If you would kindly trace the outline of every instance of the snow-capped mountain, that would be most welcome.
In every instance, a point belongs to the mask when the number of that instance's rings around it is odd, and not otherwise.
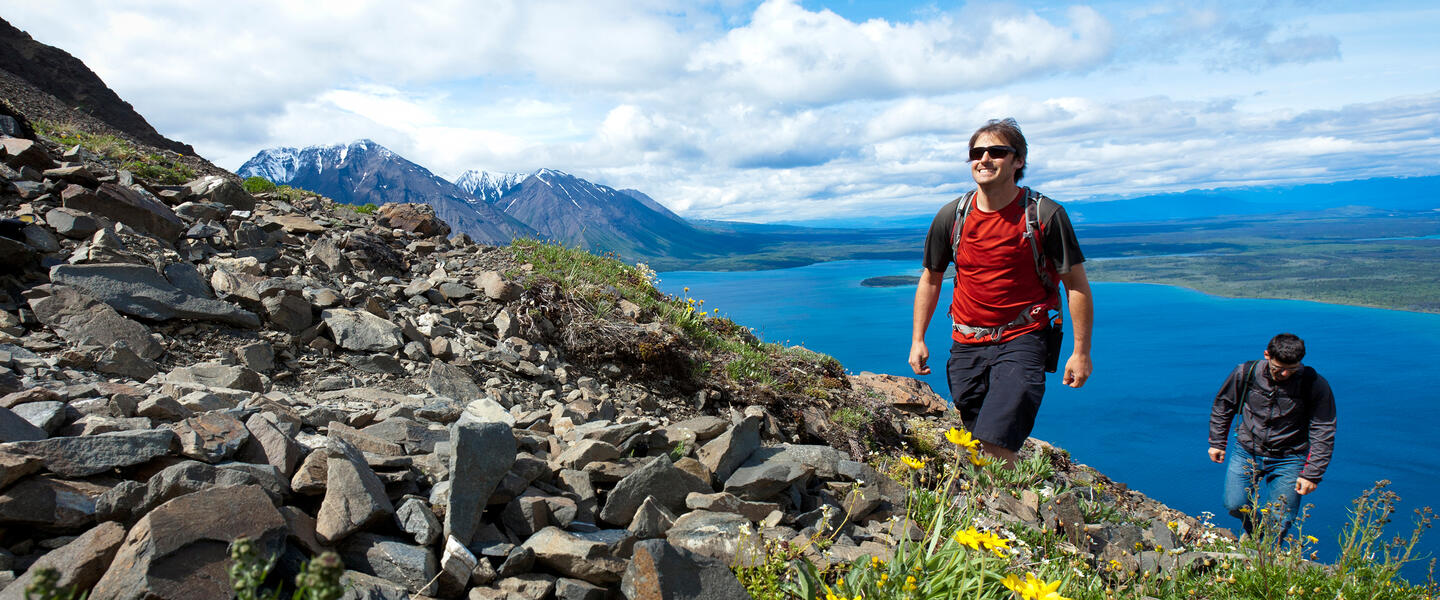
[[[475,197],[465,190],[372,141],[363,139],[351,143],[297,148],[274,148],[261,151],[236,171],[242,177],[259,176],[276,183],[306,189],[348,204],[426,203],[457,232],[465,232],[478,241],[490,243],[507,243],[515,237],[535,235],[532,229]]]
[[[498,201],[500,197],[515,187],[530,175],[525,173],[499,172],[492,172],[477,170],[467,170],[454,180],[454,184],[483,201],[492,204]]]

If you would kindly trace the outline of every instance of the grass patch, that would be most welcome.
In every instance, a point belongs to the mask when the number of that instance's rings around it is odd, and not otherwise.
[[[145,152],[129,141],[114,135],[103,135],[88,133],[68,123],[59,123],[37,119],[33,124],[36,133],[65,146],[79,145],[102,156],[118,168],[126,170],[151,183],[162,185],[180,185],[194,179],[196,174],[192,168],[164,154]]]

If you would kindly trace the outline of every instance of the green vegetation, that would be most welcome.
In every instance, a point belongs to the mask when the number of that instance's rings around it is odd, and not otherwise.
[[[254,194],[269,192],[274,191],[277,186],[272,182],[262,177],[256,176],[252,176],[247,178],[242,182],[242,186],[245,191]]]
[[[753,391],[758,387],[819,397],[843,386],[843,368],[834,358],[802,348],[762,342],[746,329],[704,305],[704,300],[688,296],[688,287],[680,298],[663,294],[654,287],[659,278],[646,264],[628,265],[611,256],[600,256],[562,245],[524,239],[514,241],[509,248],[517,261],[534,266],[528,277],[553,281],[568,299],[571,310],[557,318],[601,321],[614,314],[622,300],[632,303],[643,314],[675,326],[683,335],[680,339],[616,329],[617,325],[601,324],[586,330],[601,332],[602,338],[574,341],[571,349],[583,356],[594,347],[620,356],[611,356],[638,366],[656,367],[671,375],[681,372],[697,387],[705,383],[725,385]],[[616,338],[604,345],[603,334],[612,330]],[[698,378],[722,376],[720,381],[702,382]]]
[[[239,538],[230,545],[231,563],[228,570],[232,588],[235,592],[236,600],[279,600],[282,591],[277,587],[267,591],[263,589],[265,582],[276,563],[277,556],[262,560],[253,541],[246,538]],[[345,568],[339,556],[332,552],[325,552],[304,563],[294,582],[295,588],[290,600],[337,600],[345,593],[340,581]]]
[[[81,130],[73,125],[42,120],[38,120],[33,123],[36,133],[65,146],[79,145],[106,158],[119,168],[124,169],[149,182],[161,185],[177,185],[185,183],[195,178],[195,172],[190,167],[167,155],[142,151],[134,144],[118,136],[93,134]]]
[[[1376,600],[1433,600],[1440,587],[1432,580],[1417,586],[1398,577],[1400,567],[1417,559],[1413,549],[1434,518],[1428,508],[1417,512],[1411,536],[1382,541],[1399,499],[1381,483],[1355,501],[1350,525],[1340,536],[1341,557],[1330,566],[1313,563],[1318,538],[1303,534],[1303,517],[1294,538],[1281,539],[1263,520],[1257,536],[1235,544],[1219,536],[1208,518],[1182,538],[1189,548],[1145,550],[1151,557],[1180,559],[1186,550],[1208,551],[1213,558],[1162,571],[1146,570],[1137,561],[1094,560],[1077,555],[1061,535],[1017,524],[981,526],[979,499],[997,491],[1018,492],[1026,489],[1044,497],[1056,487],[1054,463],[1066,459],[1060,453],[1036,452],[1023,459],[1012,474],[978,456],[969,433],[952,429],[944,434],[943,458],[924,460],[903,455],[898,479],[909,490],[904,518],[922,529],[922,537],[898,541],[890,562],[871,557],[822,568],[806,558],[802,548],[770,542],[757,549],[762,554],[733,569],[756,600],[922,599],[1055,600],[1159,599],[1253,600],[1366,598]],[[909,523],[900,522],[892,530],[906,531]],[[1179,523],[1166,524],[1178,532]]]
[[[27,600],[83,600],[88,596],[88,592],[82,594],[73,586],[59,587],[59,574],[54,568],[42,568],[37,571],[31,581],[23,591],[23,597]]]

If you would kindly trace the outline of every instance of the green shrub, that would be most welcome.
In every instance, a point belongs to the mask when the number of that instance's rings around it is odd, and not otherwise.
[[[242,187],[248,192],[254,194],[269,192],[276,190],[276,184],[262,177],[257,176],[253,176],[245,179],[242,183]]]

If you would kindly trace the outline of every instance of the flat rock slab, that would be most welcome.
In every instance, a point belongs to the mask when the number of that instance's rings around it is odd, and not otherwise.
[[[214,464],[235,455],[250,439],[250,433],[243,423],[226,413],[217,411],[204,413],[198,416],[189,418],[171,426],[179,440],[182,455]]]
[[[49,436],[48,432],[30,421],[23,416],[8,408],[0,408],[0,443],[43,440]],[[32,403],[24,406],[30,406],[36,403]]]
[[[66,480],[47,475],[28,477],[13,484],[0,493],[0,524],[11,525],[26,525],[57,530],[75,530],[89,525],[95,521],[96,502],[109,488],[103,485],[82,480]]]
[[[177,441],[174,432],[166,429],[115,432],[88,436],[60,437],[43,440],[11,443],[0,446],[0,452],[23,454],[39,458],[47,470],[66,477],[83,477],[106,472],[116,468],[140,464],[169,453]]]
[[[648,540],[636,544],[632,560],[623,577],[621,592],[628,600],[748,600],[750,596],[725,563],[675,547],[663,540]]]
[[[26,587],[31,583],[38,572],[43,569],[54,569],[59,575],[56,585],[57,589],[73,588],[79,590],[87,590],[95,585],[112,561],[125,537],[126,529],[121,523],[107,522],[92,528],[65,545],[42,556],[22,575],[0,592],[0,600],[24,600]]]
[[[345,564],[361,571],[404,586],[410,593],[433,594],[437,585],[433,581],[438,570],[438,562],[435,554],[426,547],[409,544],[399,540],[362,532],[349,537],[340,545],[340,553]]]
[[[152,338],[150,330],[145,326],[122,315],[112,307],[85,290],[71,286],[44,284],[26,291],[24,295],[37,318],[63,339],[79,345],[95,345],[107,347],[121,341],[142,358],[153,359],[163,354],[165,348]]]
[[[52,267],[50,276],[53,283],[82,288],[123,314],[156,321],[166,321],[174,319],[208,321],[218,322],[244,328],[259,328],[261,323],[258,316],[235,305],[219,300],[194,296],[173,285],[159,272],[148,266],[124,264],[85,264],[81,265],[59,265]]]
[[[564,575],[597,584],[604,584],[618,582],[625,568],[625,563],[611,556],[607,544],[574,535],[558,527],[551,526],[543,529],[528,538],[522,545],[534,551],[537,561]]]
[[[229,561],[228,545],[237,538],[245,537],[255,541],[260,556],[272,556],[282,549],[286,533],[286,521],[259,486],[213,488],[174,499],[151,511],[131,529],[109,568],[93,589],[90,598],[97,600],[145,598],[160,599],[229,598],[232,594],[227,572]]]
[[[320,316],[331,332],[337,345],[348,350],[364,352],[393,352],[404,344],[401,327],[391,322],[366,311],[346,309],[325,309]]]

